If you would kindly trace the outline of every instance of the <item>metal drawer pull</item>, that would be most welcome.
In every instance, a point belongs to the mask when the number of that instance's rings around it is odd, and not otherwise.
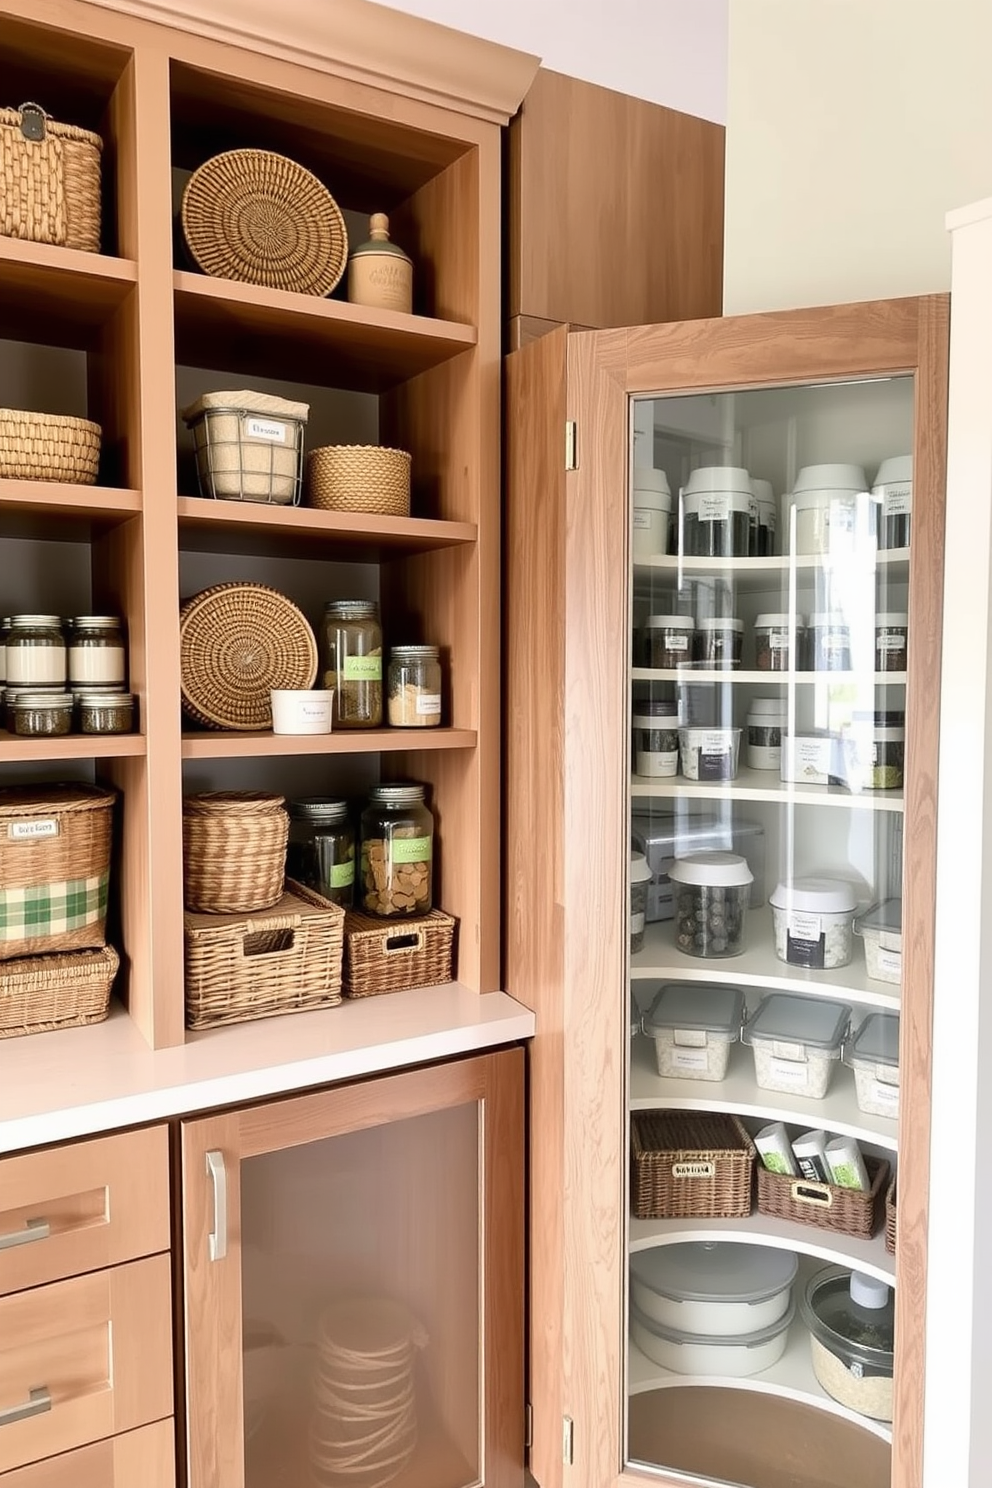
[[[214,1227],[209,1236],[209,1256],[211,1261],[220,1261],[227,1255],[227,1184],[224,1157],[219,1150],[206,1151],[206,1169],[213,1186]]]
[[[25,1244],[49,1238],[51,1232],[49,1221],[39,1218],[27,1219],[24,1229],[0,1235],[0,1250],[9,1249]]]
[[[52,1397],[47,1387],[36,1387],[29,1390],[29,1400],[25,1403],[0,1410],[0,1426],[4,1426],[42,1414],[52,1409]]]

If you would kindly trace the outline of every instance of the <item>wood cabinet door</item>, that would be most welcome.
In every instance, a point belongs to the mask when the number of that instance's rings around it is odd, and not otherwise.
[[[171,1417],[145,1427],[0,1475],[0,1488],[136,1488],[175,1488],[175,1439],[174,1422]]]
[[[523,1481],[524,1425],[523,1348],[523,1052],[513,1049],[186,1122],[181,1132],[188,1479],[191,1488],[254,1488],[309,1478],[313,1465],[341,1473],[363,1465],[401,1467],[393,1482],[426,1488],[510,1487]]]

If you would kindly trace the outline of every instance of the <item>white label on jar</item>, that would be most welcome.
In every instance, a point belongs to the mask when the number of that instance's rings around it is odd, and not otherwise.
[[[897,979],[901,977],[902,956],[900,952],[889,951],[880,948],[876,954],[877,968],[880,973],[884,973]]]
[[[818,941],[822,932],[821,923],[821,917],[818,915],[800,912],[791,912],[788,916],[788,933],[797,940]]]
[[[701,495],[698,515],[698,519],[702,521],[724,521],[730,519],[733,508],[730,493],[706,493]]]
[[[8,683],[21,684],[63,684],[66,678],[66,652],[64,646],[58,645],[19,645],[6,647],[6,679]]]
[[[415,711],[418,716],[438,716],[441,711],[441,698],[439,694],[424,693],[418,692],[416,698]]]
[[[8,839],[17,841],[22,840],[32,840],[57,837],[59,833],[59,824],[57,819],[37,819],[32,821],[13,822],[8,825]]]
[[[786,630],[774,630],[769,633],[768,639],[769,649],[778,651],[787,650],[789,646],[789,632]]]
[[[245,420],[246,437],[274,443],[287,443],[287,425],[279,422],[250,417]]]
[[[693,1050],[682,1047],[672,1048],[669,1058],[673,1067],[688,1070],[705,1070],[708,1066],[708,1052],[704,1049]]]
[[[885,517],[908,514],[912,508],[912,490],[911,486],[887,490],[883,503],[883,513]]]
[[[870,1104],[887,1108],[894,1116],[898,1113],[900,1088],[898,1084],[890,1084],[871,1078],[867,1081],[867,1090],[868,1100]]]
[[[729,754],[732,747],[732,742],[723,732],[704,732],[700,752],[707,755]]]
[[[636,913],[632,913],[630,919],[630,932],[633,937],[643,932],[645,928],[646,915],[644,911]]]
[[[794,1061],[780,1059],[773,1056],[768,1059],[768,1074],[779,1082],[798,1089],[807,1087],[809,1079],[807,1064]]]
[[[876,634],[876,648],[881,651],[900,651],[906,648],[906,636],[904,632],[896,631],[883,631]]]
[[[853,532],[855,527],[856,509],[853,504],[843,503],[835,503],[828,507],[827,518],[828,525],[832,531],[848,534]]]
[[[86,683],[90,682],[113,683],[123,683],[125,675],[125,660],[123,647],[89,645],[69,648],[69,682]]]
[[[715,1174],[715,1163],[708,1161],[681,1161],[672,1164],[671,1169],[672,1176],[677,1179],[712,1178]]]
[[[689,638],[686,632],[666,632],[664,644],[666,650],[673,652],[683,652],[689,650]]]
[[[847,631],[836,630],[820,633],[818,637],[818,644],[824,653],[842,652],[847,648],[849,641]]]
[[[633,512],[633,527],[636,529],[650,529],[652,525],[652,510],[647,508],[635,508]]]

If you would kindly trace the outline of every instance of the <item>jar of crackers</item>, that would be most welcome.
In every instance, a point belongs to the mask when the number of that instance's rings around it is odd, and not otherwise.
[[[425,914],[432,909],[432,883],[434,819],[425,801],[425,786],[414,783],[373,786],[361,823],[361,884],[356,907],[375,915],[392,918]]]

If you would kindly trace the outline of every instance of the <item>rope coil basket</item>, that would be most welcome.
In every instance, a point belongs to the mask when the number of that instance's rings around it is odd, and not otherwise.
[[[95,949],[17,958],[0,963],[0,1039],[101,1022],[108,1016],[111,989],[119,967],[119,955],[112,946]]]
[[[345,270],[348,250],[347,231],[342,213],[331,194],[315,175],[289,158],[267,150],[237,149],[214,156],[198,168],[189,179],[182,197],[181,216],[184,238],[195,263],[206,275],[305,294],[326,296],[337,286]]]
[[[0,478],[53,481],[91,485],[97,481],[101,442],[101,426],[93,422],[75,417],[35,413],[30,411],[0,408]]]
[[[207,727],[243,731],[271,729],[270,690],[311,688],[317,675],[317,644],[312,630],[303,613],[289,599],[268,586],[236,582],[212,586],[184,603],[180,615],[181,702],[186,715]]]
[[[323,510],[360,512],[396,516],[409,516],[411,501],[411,455],[405,451],[377,446],[320,446],[309,453],[307,464],[307,498],[310,506]]]
[[[114,791],[87,785],[70,784],[0,788],[0,960],[46,953],[104,946],[109,882]]]
[[[204,792],[184,798],[183,812],[184,903],[187,910],[202,913],[227,914],[267,910],[283,896],[289,818],[282,796],[253,792]]]
[[[100,251],[101,207],[101,137],[90,131],[52,120],[37,104],[24,104],[18,109],[0,109],[0,235],[90,252]]]

